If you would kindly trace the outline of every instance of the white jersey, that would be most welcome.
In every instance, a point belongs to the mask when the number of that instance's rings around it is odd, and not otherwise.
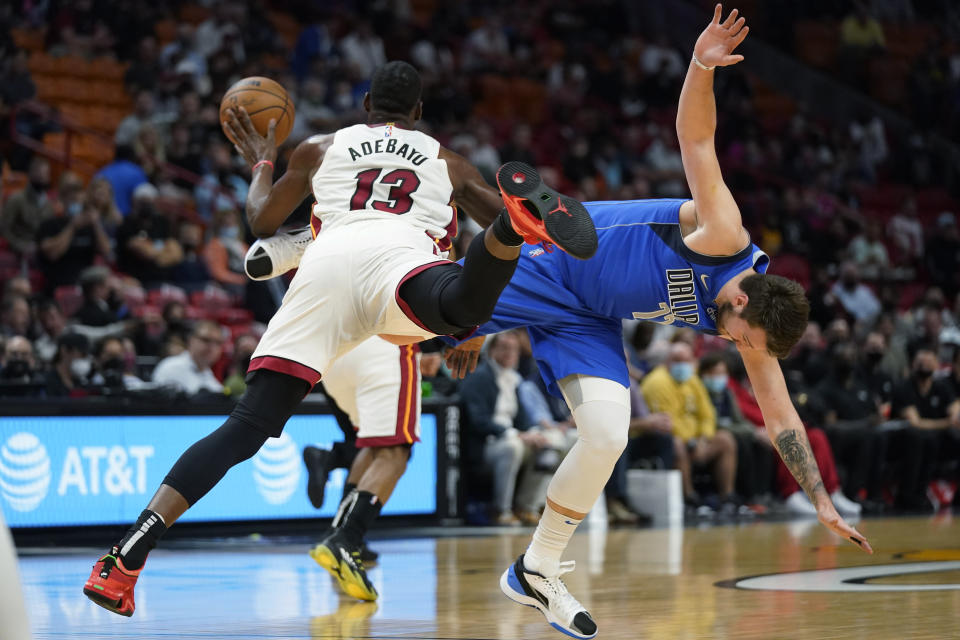
[[[441,251],[446,251],[456,232],[456,211],[452,204],[453,189],[445,160],[439,159],[440,143],[422,132],[400,128],[391,123],[375,125],[360,124],[338,130],[312,180],[313,193],[317,201],[312,214],[325,228],[356,222],[387,218],[394,221],[399,220],[424,231],[435,240]]]

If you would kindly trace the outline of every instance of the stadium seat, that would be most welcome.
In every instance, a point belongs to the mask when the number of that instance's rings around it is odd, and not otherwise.
[[[162,307],[170,302],[179,302],[185,304],[189,301],[186,293],[182,288],[169,284],[164,284],[157,288],[150,290],[147,296],[147,300],[148,304]]]
[[[241,324],[251,324],[254,318],[252,312],[246,309],[232,308],[227,308],[217,311],[216,316],[216,320],[223,324],[230,326]]]

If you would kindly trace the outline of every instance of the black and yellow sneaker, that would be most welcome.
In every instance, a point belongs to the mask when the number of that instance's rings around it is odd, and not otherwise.
[[[336,531],[310,550],[309,554],[318,564],[329,572],[337,581],[344,593],[361,600],[374,601],[378,598],[378,593],[367,576],[361,556],[361,545],[351,543],[340,531]]]

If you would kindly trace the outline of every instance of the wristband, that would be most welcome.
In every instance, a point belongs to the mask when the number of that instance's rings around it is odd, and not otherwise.
[[[702,69],[706,71],[711,71],[715,69],[715,66],[707,66],[698,59],[694,53],[692,57],[692,62],[697,66]]]
[[[252,167],[252,171],[254,171],[261,166],[265,165],[269,165],[272,171],[274,168],[274,164],[272,161],[266,160],[262,160],[258,162]]]

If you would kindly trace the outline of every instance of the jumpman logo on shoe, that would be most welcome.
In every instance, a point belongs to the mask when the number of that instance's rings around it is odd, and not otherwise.
[[[554,209],[549,211],[547,215],[551,215],[554,213],[561,211],[565,213],[569,217],[573,217],[571,213],[570,213],[565,205],[562,200],[558,200],[558,206]]]

